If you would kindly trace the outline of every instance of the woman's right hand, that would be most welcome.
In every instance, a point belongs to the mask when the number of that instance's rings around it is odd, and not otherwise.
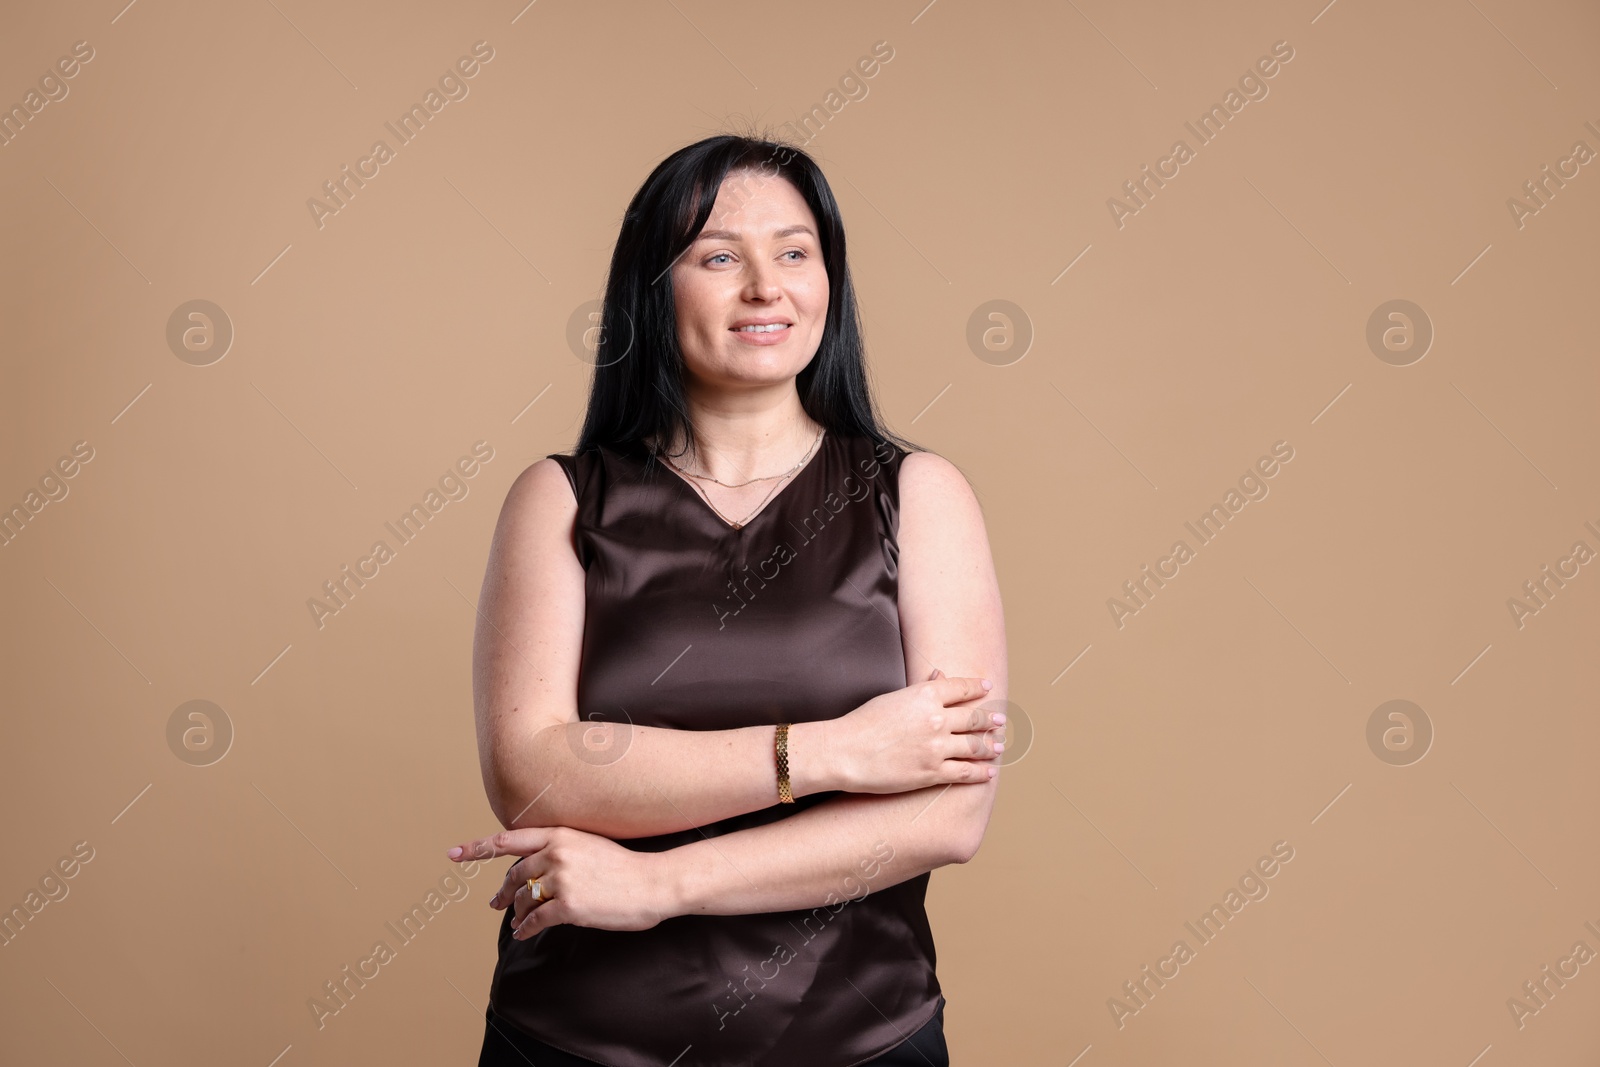
[[[988,692],[979,678],[947,677],[936,669],[930,679],[873,698],[843,717],[825,722],[826,750],[837,788],[858,793],[895,793],[951,783],[982,783],[995,776],[994,758],[1003,748],[1005,715],[975,706]]]

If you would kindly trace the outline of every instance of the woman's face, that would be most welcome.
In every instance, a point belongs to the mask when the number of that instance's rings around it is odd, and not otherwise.
[[[744,171],[727,176],[704,229],[672,269],[679,342],[690,386],[735,389],[786,382],[806,367],[819,347],[829,302],[829,285],[815,218],[798,190],[785,178]],[[781,323],[773,330],[749,331],[738,327],[754,324]]]

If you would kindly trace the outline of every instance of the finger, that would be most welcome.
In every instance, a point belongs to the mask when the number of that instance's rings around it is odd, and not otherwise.
[[[942,703],[948,705],[965,702],[983,697],[989,690],[985,685],[986,680],[978,677],[941,677],[936,683]]]
[[[506,871],[504,885],[502,889],[502,906],[510,906],[513,902],[514,896],[517,890],[524,887],[528,878],[533,877],[529,863],[528,858],[522,858],[513,863]]]
[[[542,930],[568,921],[564,903],[558,900],[552,900],[539,906],[518,926],[514,929],[513,937],[520,940],[526,940],[536,935]]]
[[[542,872],[537,872],[524,861],[525,866],[518,878],[518,882],[512,891],[514,899],[519,910],[515,921],[519,922],[530,911],[542,906],[553,897],[552,873],[548,868]],[[535,901],[531,883],[538,882],[540,886],[540,898]]]
[[[448,850],[446,856],[457,862],[467,862],[511,854],[526,856],[546,846],[550,833],[550,827],[529,827],[501,831],[489,836],[471,840]]]
[[[519,859],[506,869],[501,884],[490,901],[490,906],[500,910],[511,904],[515,889],[520,880],[519,873],[523,868],[523,860]]]
[[[993,764],[977,760],[961,759],[947,759],[942,766],[946,782],[955,783],[981,783],[987,781],[995,776],[997,769]]]
[[[951,745],[947,759],[977,760],[989,760],[1004,750],[1004,734],[992,732],[974,732],[951,735]]]
[[[548,875],[529,875],[522,883],[517,891],[517,897],[522,908],[523,918],[529,912],[541,907],[551,899],[552,891]],[[540,896],[536,901],[530,880],[539,882]]]
[[[542,876],[533,873],[529,862],[532,856],[520,859],[512,864],[507,870],[500,887],[490,901],[491,907],[502,909],[512,903],[514,895],[519,887],[525,887],[529,878],[537,878]]]
[[[999,703],[988,703],[967,709],[965,717],[960,719],[950,728],[952,733],[993,732],[997,731],[1003,733],[1006,719],[1005,713],[995,710]]]
[[[448,858],[462,864],[485,861],[494,858],[497,854],[492,838],[478,838],[460,845],[454,846],[447,851]]]

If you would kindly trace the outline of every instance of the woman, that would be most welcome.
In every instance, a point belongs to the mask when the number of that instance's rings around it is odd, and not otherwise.
[[[947,460],[902,446],[880,427],[869,393],[841,217],[825,178],[803,151],[730,134],[682,148],[658,166],[628,206],[611,264],[586,422],[575,452],[534,462],[509,490],[490,552],[474,649],[475,704],[485,792],[506,831],[450,849],[453,860],[518,854],[490,905],[505,909],[480,1064],[762,1067],[947,1064],[933,940],[923,905],[930,870],[975,854],[992,809],[1003,735],[1006,658],[1000,598],[980,510],[968,484]]]

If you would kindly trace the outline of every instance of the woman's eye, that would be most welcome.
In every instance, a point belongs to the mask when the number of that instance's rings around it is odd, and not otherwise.
[[[705,261],[705,265],[711,265],[718,264],[718,261],[728,262],[732,258],[730,253],[718,253],[708,257]],[[781,254],[786,257],[791,256],[802,258],[806,258],[807,254],[804,250],[793,249]],[[791,259],[790,262],[796,262],[797,260]]]

